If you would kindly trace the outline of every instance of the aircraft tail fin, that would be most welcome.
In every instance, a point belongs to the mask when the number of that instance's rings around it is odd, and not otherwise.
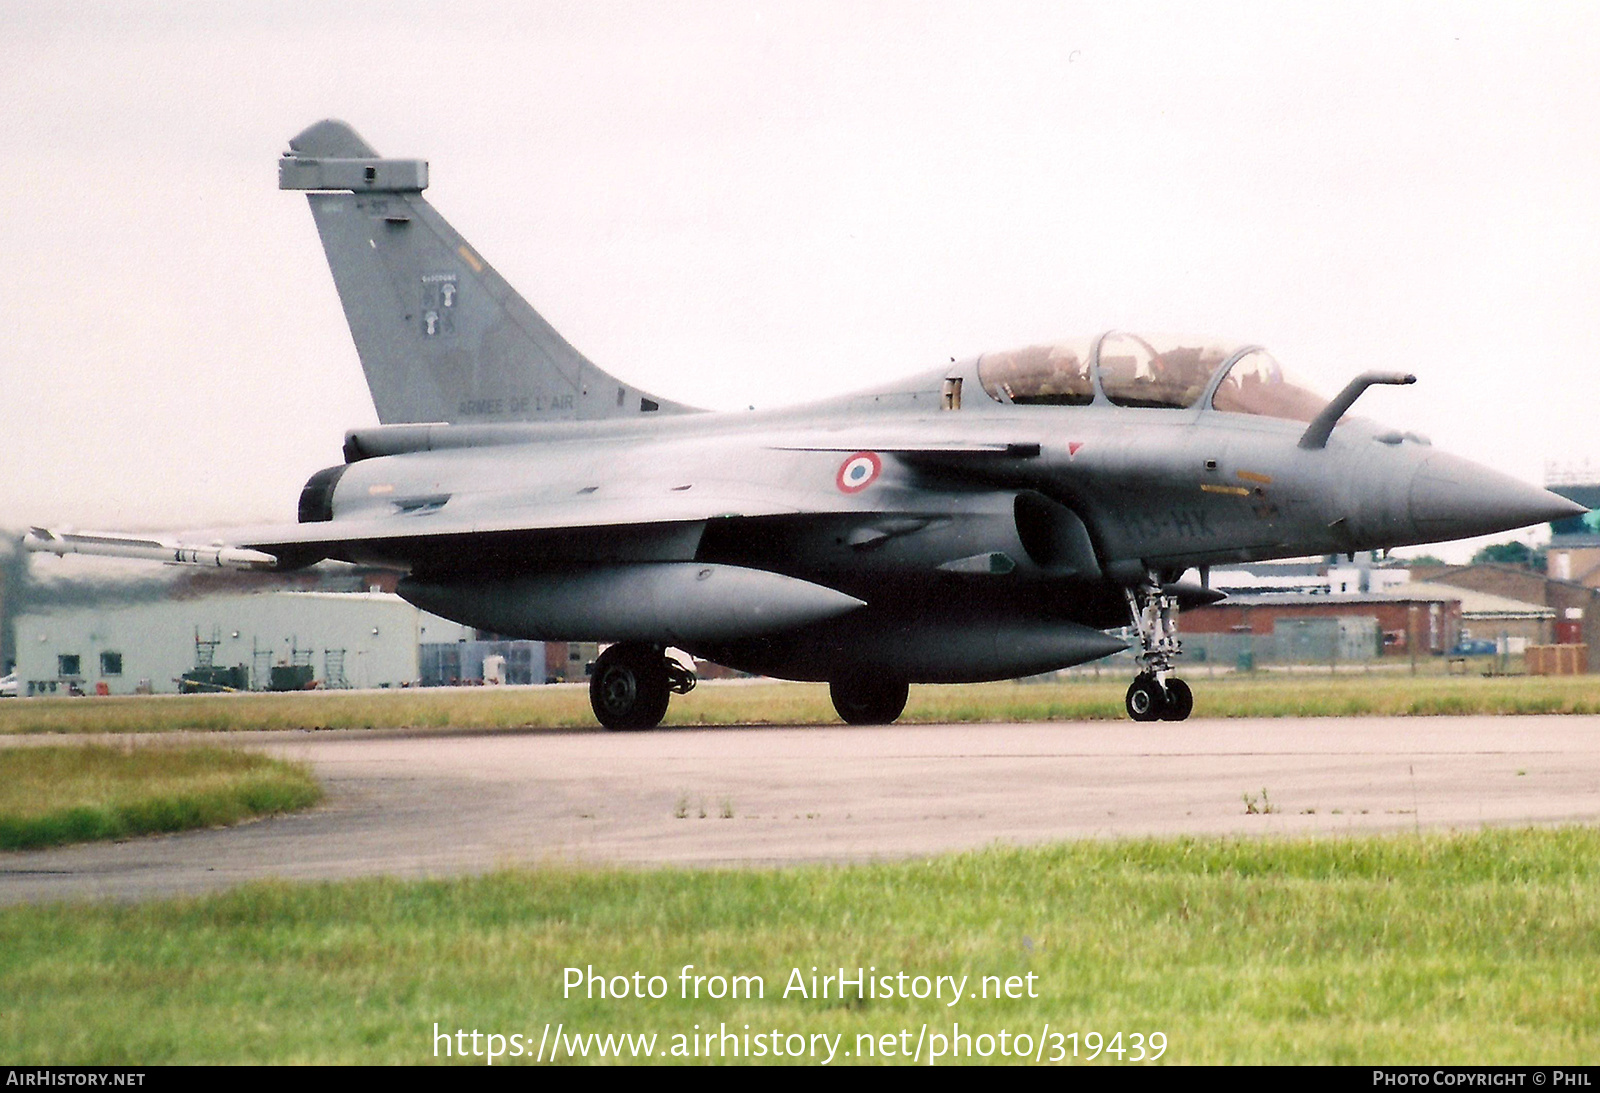
[[[305,191],[381,423],[587,420],[692,410],[636,389],[599,369],[558,334],[427,202],[428,168],[426,160],[381,158],[347,123],[324,119],[295,136],[279,163],[279,189]]]

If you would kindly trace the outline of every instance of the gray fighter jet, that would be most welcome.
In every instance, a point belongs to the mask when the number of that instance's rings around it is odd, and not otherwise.
[[[612,642],[594,666],[590,699],[608,728],[650,728],[695,678],[668,647],[752,673],[829,683],[836,710],[848,723],[892,722],[903,710],[909,683],[1003,680],[1092,661],[1128,647],[1103,631],[1132,625],[1141,666],[1125,702],[1134,720],[1183,720],[1193,708],[1190,688],[1174,675],[1179,608],[1218,599],[1205,582],[1211,564],[1385,548],[1499,532],[1584,511],[1570,501],[1430,447],[1426,439],[1345,415],[1368,385],[1413,383],[1409,374],[1363,372],[1331,400],[1312,394],[1259,346],[1114,332],[945,364],[884,388],[780,412],[706,413],[638,389],[598,368],[563,339],[426,201],[427,162],[381,158],[345,123],[323,120],[296,136],[280,161],[280,188],[306,193],[382,424],[346,433],[343,462],[306,482],[295,525],[152,538],[35,529],[27,544],[35,550],[110,554],[205,565],[290,569],[330,558],[402,568],[401,595],[423,609],[506,636]]]

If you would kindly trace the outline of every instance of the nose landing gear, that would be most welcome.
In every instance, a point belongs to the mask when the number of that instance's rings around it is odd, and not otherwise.
[[[1130,717],[1139,722],[1185,720],[1193,710],[1193,693],[1184,681],[1171,676],[1176,658],[1182,651],[1176,635],[1177,597],[1163,590],[1157,575],[1151,572],[1142,586],[1125,590],[1134,628],[1138,631],[1141,647],[1139,658],[1141,669],[1126,693],[1125,706]]]
[[[1132,720],[1143,722],[1160,720],[1179,721],[1184,720],[1192,713],[1193,703],[1192,691],[1186,682],[1169,676],[1164,689],[1153,673],[1141,672],[1127,690],[1125,706]]]

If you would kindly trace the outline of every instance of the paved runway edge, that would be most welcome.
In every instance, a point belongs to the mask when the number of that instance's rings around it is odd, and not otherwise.
[[[550,861],[658,865],[758,865],[879,860],[1010,843],[1144,836],[1342,835],[1503,825],[1592,823],[1600,818],[1600,716],[1215,720],[1145,726],[1105,722],[926,726],[668,729],[630,735],[591,732],[243,733],[224,741],[310,762],[329,790],[328,803],[308,812],[218,830],[0,856],[0,903],[95,899],[138,900],[214,891],[258,879],[325,880],[381,875],[450,876]],[[12,737],[5,746],[45,745],[61,741]]]

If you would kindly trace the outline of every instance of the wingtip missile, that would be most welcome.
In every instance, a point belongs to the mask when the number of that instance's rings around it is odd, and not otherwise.
[[[248,570],[276,569],[279,561],[275,556],[261,551],[218,543],[199,545],[113,533],[79,532],[33,527],[23,539],[24,549],[37,553],[51,553],[64,557],[68,553],[164,562],[168,564]]]

